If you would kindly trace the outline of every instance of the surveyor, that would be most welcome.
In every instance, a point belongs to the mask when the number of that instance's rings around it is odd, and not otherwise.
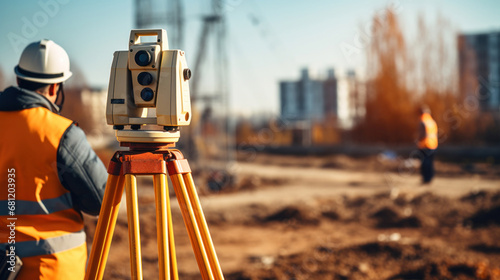
[[[432,117],[430,109],[427,105],[422,105],[417,109],[420,119],[419,127],[418,140],[417,145],[420,151],[421,166],[422,184],[429,184],[434,176],[434,158],[435,152],[438,146],[438,129],[436,123]]]
[[[71,77],[69,57],[63,48],[50,40],[42,40],[30,44],[25,48],[15,69],[18,85],[7,88],[0,95],[0,179],[2,191],[0,195],[0,246],[4,253],[7,249],[8,261],[15,253],[23,263],[18,271],[17,280],[32,279],[84,279],[87,256],[87,249],[82,212],[92,215],[99,215],[107,177],[106,169],[89,144],[83,131],[72,121],[59,114],[64,101],[63,82]],[[15,227],[14,231],[9,231],[7,226]]]

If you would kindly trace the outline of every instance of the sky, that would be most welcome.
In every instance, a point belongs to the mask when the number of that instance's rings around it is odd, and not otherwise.
[[[451,22],[456,31],[469,33],[493,31],[500,31],[500,1],[430,0],[362,0],[350,1],[328,0],[221,0],[228,28],[225,52],[228,59],[228,69],[224,76],[228,81],[231,112],[244,115],[279,114],[279,80],[298,80],[301,68],[308,67],[313,76],[324,77],[328,68],[334,68],[337,76],[342,77],[348,69],[354,69],[361,78],[364,72],[363,62],[364,46],[360,41],[374,14],[391,5],[402,20],[404,31],[411,37],[419,15],[423,15],[430,24],[440,15]],[[13,68],[17,65],[20,54],[27,44],[44,38],[53,40],[64,48],[70,56],[72,71],[81,73],[91,87],[107,87],[113,52],[127,49],[130,30],[134,28],[134,0],[26,0],[21,1],[2,1],[0,5],[0,67],[9,81],[14,82]],[[181,49],[186,50],[187,64],[193,67],[202,24],[201,17],[210,13],[210,0],[184,0],[185,20],[185,42]],[[205,69],[200,87],[209,94],[214,86],[214,75]],[[169,33],[169,25],[159,24],[151,27],[166,29]],[[159,3],[155,8],[157,12],[162,10]],[[212,48],[210,53],[215,54],[218,49]]]

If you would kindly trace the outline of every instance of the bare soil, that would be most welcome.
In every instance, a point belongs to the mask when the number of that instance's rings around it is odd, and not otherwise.
[[[203,207],[222,268],[227,279],[495,279],[500,279],[500,167],[491,163],[436,163],[436,177],[431,185],[422,185],[414,162],[397,159],[372,158],[354,159],[341,156],[323,157],[303,157],[259,155],[250,159],[242,159],[231,166],[236,176],[218,192],[210,191],[206,179],[214,177],[200,171],[195,178]],[[139,181],[139,194],[142,254],[145,279],[158,279],[154,196],[151,178],[145,177]],[[122,210],[119,216],[104,279],[130,279],[128,239],[126,211]],[[171,197],[177,258],[181,279],[201,279],[175,196]],[[85,217],[89,243],[89,250],[96,223],[96,218]]]

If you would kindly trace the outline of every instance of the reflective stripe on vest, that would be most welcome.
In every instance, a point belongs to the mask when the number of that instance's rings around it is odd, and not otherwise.
[[[16,206],[15,211],[15,215],[33,215],[48,214],[73,208],[73,206],[70,193],[66,193],[61,196],[56,198],[49,199],[45,199],[39,202],[35,201],[16,200],[15,204]],[[8,201],[4,200],[0,201],[0,205],[2,205],[0,209],[0,216],[5,216],[9,215]]]
[[[56,237],[39,240],[17,242],[13,245],[6,243],[0,244],[0,247],[7,247],[14,246],[16,254],[21,258],[28,257],[46,255],[52,254],[64,251],[78,247],[85,243],[86,239],[85,232],[82,230],[78,232],[71,233]]]

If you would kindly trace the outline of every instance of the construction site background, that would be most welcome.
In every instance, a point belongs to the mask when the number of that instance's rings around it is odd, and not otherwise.
[[[216,114],[214,108],[226,108],[228,101],[218,95],[226,88],[211,96],[197,95],[194,100],[192,129],[181,129],[181,142],[177,145],[184,151],[196,145],[195,153],[187,152],[208,222],[226,279],[480,279],[489,280],[500,279],[500,184],[500,112],[481,110],[479,88],[486,87],[469,67],[460,72],[454,52],[455,33],[444,17],[429,23],[422,16],[419,20],[417,38],[408,38],[403,31],[399,18],[390,8],[374,16],[367,51],[364,114],[349,128],[342,127],[335,116],[310,123],[303,127],[292,126],[279,116],[244,117],[231,115],[229,110],[219,110],[224,114]],[[105,121],[106,89],[94,89],[73,62],[74,75],[65,86],[66,100],[62,114],[78,122],[103,162],[107,164],[118,145],[112,129]],[[436,179],[432,186],[422,187],[419,181],[418,158],[414,157],[418,120],[415,109],[422,102],[429,106],[439,128],[439,146],[436,165]],[[155,237],[154,193],[151,179],[139,178],[139,200],[145,279],[158,277]],[[126,214],[121,210],[104,279],[129,279]],[[179,211],[176,207],[173,211],[180,274],[183,279],[200,279]],[[97,219],[85,216],[89,247],[92,240]],[[13,76],[0,72],[0,88],[16,83]],[[464,41],[457,42],[464,55],[474,56]],[[207,29],[219,21],[216,17],[208,17],[203,21]]]

